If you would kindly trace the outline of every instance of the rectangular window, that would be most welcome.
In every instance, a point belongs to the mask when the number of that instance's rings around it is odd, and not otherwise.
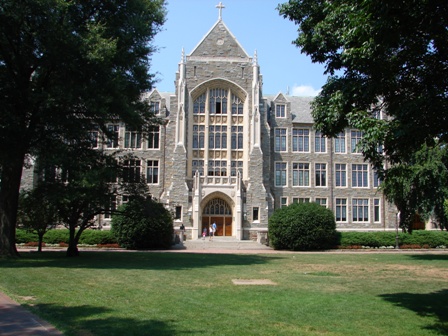
[[[227,128],[228,127],[219,125],[215,126],[211,125],[210,127],[209,125],[209,148],[212,149],[226,149],[227,147]],[[241,136],[242,138],[242,134],[241,132]]]
[[[147,167],[146,180],[148,184],[158,184],[159,176],[159,161],[157,160],[148,160],[147,163]]]
[[[309,163],[292,163],[292,172],[293,186],[310,186],[310,172]]]
[[[346,222],[347,220],[347,200],[345,199],[336,198],[336,221],[341,222]]]
[[[139,132],[135,131],[131,128],[127,126],[126,125],[125,136],[124,147],[126,148],[130,148],[137,149],[141,148],[142,140],[142,134]]]
[[[276,106],[276,118],[285,118],[286,116],[285,109],[285,105],[279,105],[281,104],[277,105]]]
[[[381,182],[381,181],[376,171],[373,171],[373,185],[376,189],[377,188],[380,186]]]
[[[326,151],[326,137],[323,136],[322,132],[318,131],[316,131],[315,134],[315,152],[318,153],[325,153]]]
[[[346,187],[346,176],[347,178],[346,164],[335,164],[335,186],[338,187]]]
[[[280,162],[276,162],[278,163],[275,163],[275,185],[278,186],[286,186],[287,184],[287,163]]]
[[[259,207],[253,207],[252,215],[253,221],[259,221]]]
[[[123,182],[128,183],[133,183],[140,182],[141,172],[141,161],[139,160],[125,160],[123,163]]]
[[[315,166],[315,185],[321,187],[326,186],[326,164],[324,163],[316,163]]]
[[[148,143],[147,148],[150,149],[159,149],[160,143],[160,130],[159,126],[153,126],[148,132],[147,136],[148,140]]]
[[[231,129],[231,149],[243,149],[243,126],[232,126]]]
[[[243,174],[243,161],[238,161],[232,160],[231,163],[231,176],[236,176],[238,171],[241,173],[239,174]]]
[[[105,210],[104,217],[105,219],[109,219],[111,218],[113,213],[116,209],[117,203],[117,199],[115,195],[111,196]]]
[[[335,153],[346,153],[346,149],[345,134],[344,132],[340,132],[334,139],[334,143],[335,149],[334,148]]]
[[[351,153],[361,153],[361,151],[358,147],[358,142],[359,144],[362,139],[363,135],[363,132],[354,130],[352,130],[351,133]]]
[[[309,130],[307,129],[293,129],[292,132],[292,143],[293,149],[291,149],[295,152],[309,152]]]
[[[99,137],[99,133],[98,126],[94,126],[92,130],[89,133],[89,138],[91,143],[91,147],[94,148],[98,148],[99,146],[99,140],[98,142]]]
[[[325,198],[315,198],[315,203],[316,203],[326,208],[327,206],[327,199]]]
[[[151,113],[158,115],[160,112],[160,102],[156,101],[151,101],[150,104],[150,109]]]
[[[374,221],[376,222],[380,222],[380,199],[374,199]]]
[[[208,163],[208,176],[227,176],[227,161],[222,160],[209,160]]]
[[[196,176],[195,175],[197,171],[199,174],[199,176],[204,176],[204,160],[192,160],[192,176]]]
[[[175,209],[175,214],[174,219],[180,220],[182,215],[182,206],[176,206]]]
[[[108,129],[109,135],[107,141],[107,148],[118,148],[119,144],[119,125],[108,125]]]
[[[202,149],[204,148],[205,140],[204,142],[205,132],[205,126],[203,125],[193,125],[193,142],[192,147],[195,149]]]
[[[293,199],[293,203],[310,203],[310,198],[298,198],[294,197]]]
[[[288,206],[288,198],[286,197],[281,197],[281,208]]]
[[[368,187],[368,168],[367,164],[352,164],[352,187],[360,188],[364,188]]]
[[[287,129],[285,128],[276,128],[275,131],[275,151],[278,152],[285,152],[287,148]]]
[[[369,212],[368,199],[353,199],[352,202],[352,214],[353,222],[368,222],[369,220]]]

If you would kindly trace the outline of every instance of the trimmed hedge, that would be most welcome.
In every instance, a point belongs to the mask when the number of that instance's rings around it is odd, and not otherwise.
[[[113,234],[108,230],[101,231],[97,230],[85,230],[82,234],[80,238],[79,244],[92,245],[99,245],[116,244],[117,241]],[[47,231],[43,238],[43,242],[47,244],[59,244],[61,243],[68,244],[69,240],[69,231],[66,229],[55,229]],[[16,243],[21,244],[38,241],[38,236],[23,229],[16,229]]]
[[[334,246],[336,234],[336,224],[333,213],[328,209],[323,207],[316,203],[302,203],[298,204],[294,203],[284,208],[277,209],[269,219],[269,243],[276,249],[282,249],[298,251],[299,250],[316,250],[330,248]]]
[[[339,240],[338,244],[340,248],[353,247],[367,247],[374,248],[395,246],[396,233],[392,231],[385,232],[338,232]],[[448,247],[448,231],[432,231],[416,230],[411,233],[413,234],[399,232],[399,245],[403,247],[426,248],[435,248],[443,246]]]

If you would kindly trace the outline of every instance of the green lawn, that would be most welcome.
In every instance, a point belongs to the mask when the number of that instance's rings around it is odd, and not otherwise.
[[[448,255],[376,254],[294,254],[238,255],[161,253],[83,252],[79,258],[66,258],[64,252],[46,252],[42,254],[34,253],[22,253],[22,258],[15,260],[0,260],[0,289],[57,327],[67,335],[336,335],[395,335],[448,335]],[[232,279],[270,279],[276,285],[234,285]]]

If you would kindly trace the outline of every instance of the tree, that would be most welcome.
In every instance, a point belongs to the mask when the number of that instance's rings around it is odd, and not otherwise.
[[[444,204],[448,196],[448,148],[445,146],[439,146],[431,147],[424,145],[407,162],[394,165],[386,171],[385,179],[381,185],[381,189],[389,201],[394,202],[400,212],[400,227],[405,231],[412,232],[412,227],[416,213],[426,219],[430,217],[437,222],[440,228],[448,229],[448,217],[444,211]]]
[[[447,145],[448,139],[448,20],[448,2],[439,0],[381,1],[333,1],[292,0],[278,6],[280,14],[297,23],[299,36],[294,43],[315,62],[324,63],[329,77],[321,92],[312,103],[312,114],[318,129],[331,138],[349,126],[363,131],[363,139],[359,145],[366,159],[370,161],[386,185],[383,190],[387,198],[396,204],[403,216],[403,227],[409,227],[410,220],[418,209],[426,212],[430,206],[441,220],[441,208],[440,198],[447,196],[441,192],[440,182],[428,168],[428,162],[424,161],[422,155]],[[429,189],[440,193],[437,197],[430,197],[425,200],[422,195],[430,196]],[[446,171],[447,163],[446,159],[436,163],[444,165]],[[378,118],[385,113],[385,118]]]
[[[47,192],[42,188],[37,188],[21,192],[19,200],[18,222],[28,231],[38,234],[38,251],[41,252],[42,248],[43,237],[47,231],[55,226],[57,222],[57,212],[55,206],[50,201],[47,196]]]
[[[149,105],[140,99],[142,92],[151,88],[154,77],[149,74],[150,56],[156,49],[150,43],[165,20],[164,0],[95,0],[89,1],[39,0],[26,0],[22,1],[6,0],[0,4],[0,160],[1,174],[0,197],[0,255],[17,256],[15,245],[15,228],[22,169],[26,157],[43,151],[54,151],[56,142],[87,139],[90,131],[96,125],[107,135],[107,121],[120,119],[138,130],[152,124],[154,117],[150,112]]]
[[[364,132],[362,147],[365,157],[371,161],[378,170],[382,170],[384,158],[392,163],[405,162],[425,143],[432,144],[437,137],[442,144],[448,141],[448,57],[448,2],[440,0],[380,1],[375,0],[357,1],[339,1],[291,0],[278,6],[280,14],[298,24],[299,35],[294,43],[315,62],[324,63],[330,77],[313,104],[313,115],[318,129],[328,136],[334,136],[346,127],[354,127]],[[380,111],[387,111],[388,120],[377,118]]]
[[[112,218],[112,230],[120,245],[130,249],[168,248],[172,245],[173,239],[173,221],[171,213],[160,203],[149,198],[138,197],[134,197],[130,202],[121,206]]]
[[[269,219],[269,243],[276,249],[299,250],[312,250],[328,248],[335,244],[336,232],[336,222],[332,211],[316,203],[294,203],[284,208],[277,209]]]

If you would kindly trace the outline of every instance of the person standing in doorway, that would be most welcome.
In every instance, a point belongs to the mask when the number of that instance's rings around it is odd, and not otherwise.
[[[212,241],[213,239],[213,228],[211,224],[209,227],[209,240]]]
[[[213,222],[212,226],[213,236],[215,236],[217,228],[217,226],[215,222]]]

